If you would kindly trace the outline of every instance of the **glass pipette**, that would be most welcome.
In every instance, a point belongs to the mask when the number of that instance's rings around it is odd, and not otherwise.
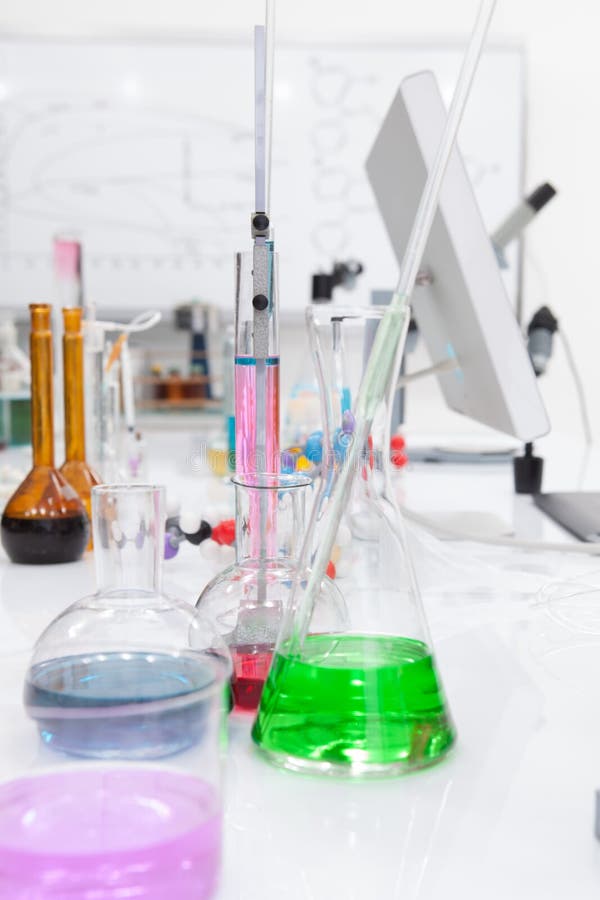
[[[255,30],[255,211],[251,217],[253,245],[252,271],[251,356],[242,356],[240,343],[248,344],[247,338],[240,339],[240,328],[238,323],[238,346],[236,356],[236,469],[239,475],[279,472],[278,357],[277,318],[273,243],[270,239],[269,213],[274,29],[274,2],[268,0],[266,10],[266,27],[257,26]],[[257,506],[251,518],[256,557],[262,559],[275,555],[270,544],[275,538],[275,529],[269,525],[276,510],[267,508],[272,499],[262,495],[256,498]]]
[[[397,377],[401,360],[398,348],[410,315],[409,303],[436,211],[445,172],[456,141],[457,134],[497,0],[481,0],[477,17],[464,58],[444,130],[433,166],[428,175],[403,260],[398,282],[387,311],[377,331],[356,402],[355,415],[356,424],[353,439],[328,501],[326,520],[311,562],[312,572],[301,594],[297,583],[287,614],[294,618],[293,628],[283,630],[292,635],[292,653],[301,646],[307,633],[315,600],[326,571],[354,476],[359,468],[361,456],[371,428],[373,418],[393,374]],[[303,571],[311,558],[313,533],[310,527],[303,546],[299,571]]]

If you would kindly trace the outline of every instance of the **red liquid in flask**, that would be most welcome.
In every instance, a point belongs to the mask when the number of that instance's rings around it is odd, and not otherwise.
[[[264,685],[270,668],[273,652],[273,645],[248,645],[232,648],[232,655],[234,670],[232,682],[232,688],[234,703],[234,712],[253,712],[257,710]]]

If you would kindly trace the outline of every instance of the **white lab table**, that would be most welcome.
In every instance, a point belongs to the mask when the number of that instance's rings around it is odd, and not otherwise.
[[[249,742],[250,720],[231,720],[226,777],[225,849],[219,900],[437,900],[553,900],[597,898],[600,887],[600,847],[593,834],[594,791],[600,787],[600,614],[563,599],[562,582],[598,585],[600,611],[600,558],[460,544],[418,534],[410,537],[439,667],[459,735],[455,750],[441,765],[400,779],[366,783],[319,779],[282,772],[263,762]],[[43,568],[13,566],[3,558],[0,562],[0,666],[1,680],[0,778],[22,772],[38,753],[37,733],[21,708],[21,683],[34,639],[59,611],[93,587],[93,561]],[[512,523],[522,538],[570,540],[533,508],[528,498],[514,498],[509,466],[457,466],[420,464],[406,471],[400,488],[409,506],[430,513],[468,508],[491,511]],[[222,511],[232,502],[229,489],[207,479],[198,444],[183,434],[153,437],[152,478],[197,499]],[[600,487],[600,455],[591,457],[587,471],[580,472],[581,453],[570,445],[547,442],[541,445],[549,458],[546,484],[551,488]],[[186,544],[177,558],[165,564],[166,587],[193,601],[211,573],[196,548]]]

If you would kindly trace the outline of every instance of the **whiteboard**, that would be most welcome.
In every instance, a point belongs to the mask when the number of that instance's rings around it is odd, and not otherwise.
[[[53,299],[51,243],[54,233],[78,233],[83,241],[86,291],[102,309],[166,307],[199,297],[228,311],[233,307],[233,253],[250,248],[249,221],[253,206],[253,58],[251,45],[208,38],[173,40],[0,38],[0,306],[16,308],[34,300]],[[281,314],[303,310],[310,297],[310,275],[337,259],[358,258],[366,268],[352,301],[366,300],[371,289],[392,287],[397,275],[397,265],[364,172],[364,162],[402,77],[425,68],[435,71],[445,100],[449,102],[462,57],[461,46],[281,44],[276,53],[272,203],[272,219],[280,262]],[[484,54],[459,138],[486,224],[492,230],[521,195],[523,158],[524,58],[519,47],[494,47]],[[517,289],[517,250],[513,250],[506,283],[513,300]]]

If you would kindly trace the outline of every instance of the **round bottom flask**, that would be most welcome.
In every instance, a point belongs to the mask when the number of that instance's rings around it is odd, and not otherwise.
[[[225,681],[231,667],[227,650],[212,628],[187,603],[166,597],[160,590],[161,554],[164,538],[164,489],[142,485],[95,486],[92,491],[94,539],[98,592],[71,605],[46,629],[37,642],[26,677],[24,699],[28,714],[36,721],[43,741],[53,748],[76,756],[104,759],[155,759],[184,750],[200,741],[213,700],[207,703],[211,685]]]
[[[304,531],[306,490],[311,483],[310,479],[298,475],[237,475],[232,479],[236,489],[236,562],[221,573],[208,584],[198,599],[197,605],[214,623],[230,650],[233,664],[232,688],[235,712],[254,712],[257,708],[269,669],[284,614],[287,609],[294,581],[298,577],[297,558]],[[333,582],[327,578],[322,584],[315,613],[315,627],[334,632],[344,624],[343,604]]]

